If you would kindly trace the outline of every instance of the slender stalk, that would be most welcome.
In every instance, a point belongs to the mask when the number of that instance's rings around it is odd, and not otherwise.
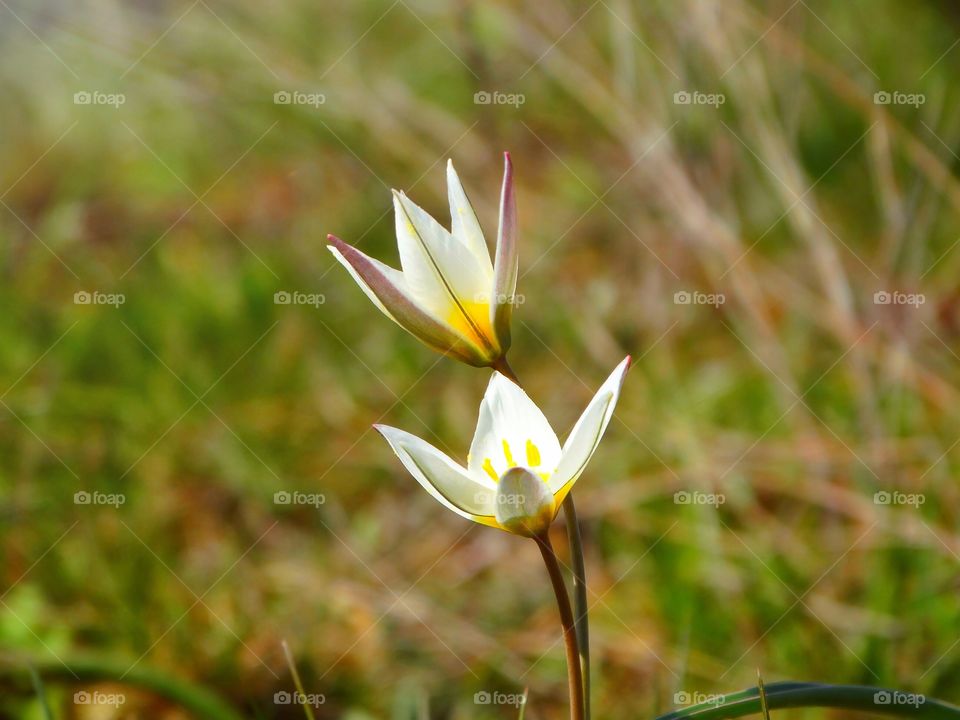
[[[587,592],[583,546],[577,513],[572,492],[566,496],[562,505],[565,518],[570,549],[574,587],[573,597],[574,607],[574,619],[579,647],[584,690],[584,720],[591,720],[591,689],[589,632]]]
[[[570,701],[570,720],[584,720],[584,688],[579,655],[578,643],[573,614],[560,566],[547,531],[534,538],[539,547],[552,584],[558,605],[566,650]]]
[[[297,691],[300,695],[301,701],[307,720],[316,720],[313,711],[306,699],[306,693],[292,653],[286,640],[282,640],[282,648]]]
[[[585,720],[591,720],[591,687],[589,637],[589,625],[584,555],[579,523],[572,492],[567,495],[563,503],[572,567],[574,587],[574,622],[579,648],[579,659],[581,667],[581,675],[583,679],[584,715]],[[522,390],[523,386],[504,355],[492,367],[511,380]]]

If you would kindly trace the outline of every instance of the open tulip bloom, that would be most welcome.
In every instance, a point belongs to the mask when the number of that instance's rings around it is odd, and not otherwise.
[[[505,167],[500,207],[500,218],[495,258],[492,262],[477,216],[465,193],[452,163],[448,161],[447,180],[452,230],[447,230],[401,192],[393,191],[395,222],[402,272],[364,254],[333,235],[328,236],[330,252],[343,264],[373,303],[388,317],[429,346],[473,366],[505,367],[503,358],[510,345],[510,325],[518,272],[515,200],[509,154],[505,153]]]
[[[617,367],[599,389],[582,414],[562,447],[545,416],[520,387],[500,373],[494,372],[480,407],[478,423],[465,468],[429,443],[405,431],[382,425],[376,425],[406,468],[425,489],[447,508],[473,521],[521,535],[535,537],[544,533],[556,515],[561,503],[583,471],[597,447],[613,413],[630,360],[628,356]]]
[[[587,589],[581,536],[571,490],[597,448],[614,411],[631,358],[625,358],[601,386],[562,445],[543,414],[522,389],[504,357],[510,345],[510,325],[518,273],[516,212],[510,156],[506,153],[495,258],[492,262],[480,225],[451,162],[446,170],[452,229],[447,230],[401,192],[393,191],[393,202],[401,270],[394,269],[329,234],[329,249],[373,303],[389,318],[432,348],[473,366],[495,369],[481,404],[477,426],[465,467],[419,437],[389,426],[375,425],[404,465],[423,488],[448,509],[475,522],[536,540],[556,598],[566,651],[571,720],[590,720],[590,666]],[[785,683],[791,704],[802,697],[798,706],[825,706],[876,712],[879,693],[868,687]],[[548,531],[562,504],[566,514],[575,610]],[[960,718],[960,709],[928,699],[929,717]],[[715,712],[716,702],[707,707],[698,705],[666,717],[694,717],[697,712]],[[754,711],[767,713],[767,699],[761,684],[751,700],[760,702]],[[891,704],[886,706],[893,714],[916,715],[916,706]],[[739,693],[728,708],[745,708]],[[781,707],[792,707],[784,695]]]

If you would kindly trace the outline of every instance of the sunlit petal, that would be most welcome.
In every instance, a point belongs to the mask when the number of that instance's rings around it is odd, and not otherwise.
[[[374,425],[388,442],[403,464],[424,489],[449,509],[462,516],[480,523],[495,526],[494,509],[496,487],[494,483],[472,477],[470,473],[429,443],[407,432],[386,425]]]
[[[520,466],[527,467],[536,472],[550,473],[561,459],[560,444],[548,421],[541,411],[520,387],[496,371],[491,379],[481,404],[477,427],[468,458],[468,466],[473,474],[484,473],[491,477],[498,477],[511,467]]]
[[[477,260],[479,267],[486,279],[484,291],[488,291],[493,277],[493,267],[490,259],[490,255],[476,213],[463,188],[452,161],[448,161],[447,168],[447,184],[451,218],[451,227],[452,235],[470,250]]]
[[[491,314],[491,323],[500,345],[504,352],[510,347],[510,325],[516,293],[518,265],[517,216],[512,164],[509,153],[504,153],[505,164],[500,207],[500,217],[497,240],[492,293]]]
[[[453,327],[430,315],[414,297],[404,274],[368,256],[331,234],[328,238],[330,251],[347,270],[364,292],[377,307],[400,326],[438,351],[450,354],[468,363],[478,365],[485,364],[487,356],[479,345],[458,333]]]
[[[559,504],[583,471],[590,458],[596,449],[613,414],[630,360],[629,355],[617,367],[599,389],[578,420],[564,444],[560,461],[556,471],[550,479],[550,488],[556,495]]]

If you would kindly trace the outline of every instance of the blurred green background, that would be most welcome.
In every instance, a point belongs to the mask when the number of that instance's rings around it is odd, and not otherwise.
[[[515,159],[521,234],[521,274],[511,362],[562,438],[612,367],[629,351],[636,358],[614,421],[576,492],[587,542],[597,718],[645,718],[697,696],[786,678],[895,686],[960,702],[957,628],[960,298],[960,185],[958,181],[960,16],[951,2],[677,0],[520,3],[367,2],[32,2],[0,0],[0,531],[0,717],[43,718],[42,696],[55,718],[186,717],[152,692],[71,677],[78,662],[112,662],[129,678],[146,671],[187,680],[218,694],[245,718],[302,718],[301,708],[275,703],[275,693],[294,689],[280,642],[287,640],[309,693],[324,696],[316,717],[517,717],[514,707],[476,704],[475,693],[530,693],[527,718],[559,718],[566,712],[564,661],[553,598],[534,543],[465,522],[426,496],[370,427],[375,421],[403,427],[464,460],[488,374],[437,357],[380,315],[323,247],[328,231],[397,266],[389,188],[401,188],[446,224],[445,160],[452,157],[489,238],[495,235],[503,149]],[[73,702],[77,691],[125,694],[119,709]],[[316,494],[317,506],[275,502],[277,492]],[[277,292],[315,294],[314,304],[277,304]],[[42,668],[39,694],[25,673]]]

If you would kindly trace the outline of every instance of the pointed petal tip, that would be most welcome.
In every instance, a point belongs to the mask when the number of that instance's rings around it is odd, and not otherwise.
[[[351,247],[347,243],[337,236],[332,234],[328,234],[326,248],[332,252],[337,251],[341,251],[345,248]]]

